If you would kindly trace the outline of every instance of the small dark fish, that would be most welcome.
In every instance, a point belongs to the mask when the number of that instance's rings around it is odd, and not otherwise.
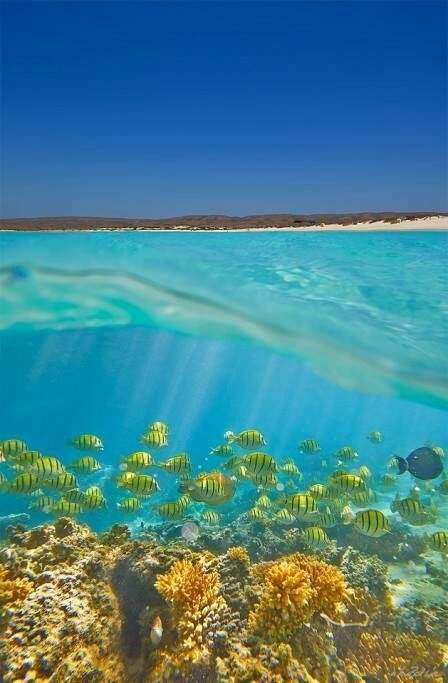
[[[398,464],[398,475],[408,471],[415,477],[422,480],[431,480],[437,478],[443,470],[443,466],[441,458],[432,448],[426,447],[420,447],[410,453],[406,459],[396,456]]]

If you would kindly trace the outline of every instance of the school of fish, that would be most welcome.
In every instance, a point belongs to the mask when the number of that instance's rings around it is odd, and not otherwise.
[[[385,462],[382,475],[376,479],[365,464],[359,463],[360,455],[353,446],[343,445],[331,456],[321,457],[322,447],[315,438],[306,438],[299,442],[297,456],[278,459],[267,453],[267,441],[259,430],[251,428],[237,433],[225,431],[222,443],[208,450],[213,466],[195,473],[189,453],[181,452],[164,459],[157,458],[155,453],[169,446],[170,430],[164,422],[158,420],[148,424],[139,441],[152,451],[140,450],[120,456],[113,482],[124,497],[115,505],[122,512],[128,514],[154,513],[162,520],[197,520],[204,528],[222,523],[222,516],[215,508],[225,505],[244,487],[249,486],[247,493],[238,498],[238,513],[243,523],[299,527],[304,544],[317,550],[331,542],[331,530],[339,525],[352,525],[358,533],[377,539],[388,533],[396,521],[414,527],[437,525],[440,504],[448,495],[448,477],[444,469],[445,454],[442,447],[429,442],[417,448],[405,458],[394,454]],[[101,438],[93,434],[81,434],[68,440],[67,445],[79,451],[79,457],[66,465],[57,457],[32,449],[22,439],[10,438],[0,441],[0,493],[29,497],[29,509],[61,516],[80,515],[84,512],[105,509],[107,504],[103,491],[98,485],[83,486],[82,479],[104,469],[99,459],[105,448]],[[156,475],[161,470],[176,478],[179,496],[147,504],[152,495],[164,495]],[[392,492],[404,472],[410,473],[412,487],[406,497],[396,494],[387,511],[377,504],[382,495]],[[438,529],[425,536],[430,549],[448,554],[448,529]],[[301,462],[311,457],[317,480],[304,487]],[[385,436],[377,429],[366,436],[372,444],[382,444]]]

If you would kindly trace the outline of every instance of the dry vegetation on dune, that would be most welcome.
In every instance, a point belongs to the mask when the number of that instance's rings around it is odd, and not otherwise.
[[[379,213],[366,212],[353,214],[265,214],[240,217],[236,216],[214,215],[193,215],[156,219],[137,219],[94,217],[49,217],[4,219],[0,220],[0,230],[78,230],[101,229],[179,229],[179,225],[185,228],[212,229],[258,229],[270,227],[309,227],[330,224],[351,225],[368,222],[383,221],[393,224],[398,224],[404,220],[413,220],[442,215],[437,213],[420,212],[408,213],[385,212]]]

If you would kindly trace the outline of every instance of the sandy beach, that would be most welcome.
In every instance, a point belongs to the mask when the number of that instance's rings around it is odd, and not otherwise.
[[[351,225],[344,225],[335,223],[316,226],[302,227],[292,226],[289,228],[270,228],[274,230],[293,230],[299,232],[322,231],[322,232],[333,231],[378,231],[425,230],[448,230],[448,216],[433,216],[414,220],[405,220],[393,223],[385,221],[362,222]]]

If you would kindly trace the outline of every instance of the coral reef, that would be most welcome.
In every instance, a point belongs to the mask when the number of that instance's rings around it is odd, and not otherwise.
[[[282,554],[269,531],[264,532],[270,542],[263,557],[259,545],[237,545],[225,537],[225,551],[213,556],[203,539],[189,543],[168,531],[165,545],[148,529],[136,539],[125,525],[117,525],[99,538],[85,526],[65,517],[27,531],[22,525],[9,528],[9,542],[0,549],[0,681],[7,683],[23,680],[56,683],[172,683],[327,683],[359,683],[369,679],[401,683],[413,679],[438,683],[444,680],[443,648],[446,643],[447,604],[430,605],[413,601],[394,608],[389,597],[386,565],[376,556],[366,556],[359,550],[328,547],[319,554],[297,552]],[[427,566],[428,579],[444,583],[444,569],[433,562]],[[296,551],[296,534],[290,534],[289,548]],[[154,638],[154,623],[158,624],[158,636]]]
[[[21,680],[50,680],[54,683],[86,681],[124,681],[124,673],[119,654],[120,623],[116,598],[105,580],[102,553],[96,537],[85,527],[66,519],[60,519],[53,525],[47,525],[27,531],[16,528],[11,530],[10,537],[16,545],[1,550],[0,559],[2,566],[2,586],[13,587],[13,591],[6,594],[6,615],[2,620],[0,678],[5,683]]]
[[[409,633],[405,634],[380,630],[373,632],[363,632],[355,644],[357,650],[348,650],[346,657],[346,666],[348,670],[358,674],[363,677],[370,676],[389,683],[407,683],[411,680],[418,681],[427,681],[433,683],[442,683],[446,678],[446,669],[444,665],[444,654],[440,644],[430,638]]]

